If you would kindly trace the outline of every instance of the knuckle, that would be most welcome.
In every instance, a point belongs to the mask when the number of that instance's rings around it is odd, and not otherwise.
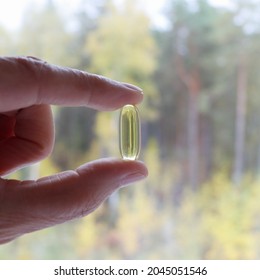
[[[24,83],[31,86],[31,89],[27,89],[30,90],[32,94],[30,100],[31,104],[40,104],[41,102],[40,98],[42,89],[41,80],[42,72],[47,62],[38,58],[31,56],[27,56],[23,57],[18,57],[14,58],[18,66],[19,69],[20,67],[20,72],[23,73]]]

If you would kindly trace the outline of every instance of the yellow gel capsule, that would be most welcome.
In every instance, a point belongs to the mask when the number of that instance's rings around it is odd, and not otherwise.
[[[122,158],[128,160],[135,160],[138,158],[140,150],[140,141],[141,137],[140,128],[140,121],[139,114],[137,108],[133,105],[125,105],[121,110],[119,122],[119,141],[120,151]]]

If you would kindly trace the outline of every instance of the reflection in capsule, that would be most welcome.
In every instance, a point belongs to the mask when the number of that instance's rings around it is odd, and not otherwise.
[[[123,159],[130,160],[135,160],[138,158],[140,150],[140,141],[141,137],[140,128],[140,121],[139,114],[137,108],[133,105],[125,105],[122,109],[120,114],[119,125],[119,140],[120,152]]]

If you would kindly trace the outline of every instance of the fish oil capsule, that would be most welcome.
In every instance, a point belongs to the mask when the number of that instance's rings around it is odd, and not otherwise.
[[[119,141],[120,151],[122,158],[128,160],[135,160],[138,158],[140,150],[140,141],[141,137],[140,128],[140,121],[138,109],[133,105],[125,105],[121,110],[120,114],[119,123]]]

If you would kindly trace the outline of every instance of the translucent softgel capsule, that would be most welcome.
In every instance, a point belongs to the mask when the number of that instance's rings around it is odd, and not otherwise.
[[[139,114],[137,108],[133,105],[125,105],[122,109],[120,114],[119,125],[119,140],[120,152],[123,159],[131,160],[135,160],[138,158],[140,150],[140,141],[141,137],[140,128],[140,121]]]

